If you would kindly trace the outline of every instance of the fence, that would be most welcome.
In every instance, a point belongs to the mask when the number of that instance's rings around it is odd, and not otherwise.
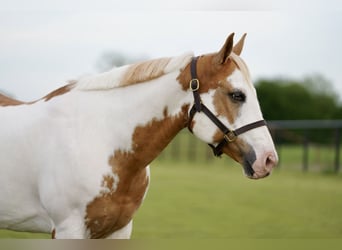
[[[300,168],[304,171],[313,170],[318,170],[338,173],[340,170],[340,148],[342,120],[285,120],[283,121],[268,121],[268,126],[270,130],[280,158],[279,167],[286,168]],[[182,130],[169,146],[164,151],[158,160],[200,162],[210,162],[215,159],[210,148],[186,130]]]
[[[309,150],[310,144],[314,144],[317,139],[311,140],[312,134],[310,135],[309,131],[314,131],[318,135],[318,131],[326,137],[323,141],[323,146],[333,148],[334,154],[333,171],[338,173],[340,169],[340,144],[341,138],[340,131],[342,127],[342,120],[284,120],[282,121],[272,121],[268,122],[271,131],[275,142],[278,148],[281,148],[283,140],[284,139],[291,137],[289,141],[293,143],[302,144],[302,167],[303,171],[307,171],[309,167]],[[298,136],[288,136],[290,135],[294,135],[288,132],[294,130],[300,130],[303,132],[300,134],[295,134]],[[322,137],[317,143],[322,143]]]

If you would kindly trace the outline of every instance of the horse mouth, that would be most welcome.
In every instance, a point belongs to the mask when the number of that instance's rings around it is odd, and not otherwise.
[[[266,177],[270,175],[271,173],[265,170],[266,171],[256,171],[252,168],[252,164],[248,163],[250,162],[245,162],[243,165],[243,167],[244,173],[247,178],[256,180],[257,179],[261,179]]]
[[[246,176],[247,177],[253,179],[254,174],[255,172],[252,167],[250,163],[246,162],[243,165],[244,172]]]
[[[256,160],[256,155],[254,150],[253,149],[249,151],[249,152],[245,154],[242,165],[243,165],[244,172],[246,176],[247,177],[252,179],[255,173],[255,172],[252,166]]]
[[[260,179],[267,177],[272,173],[269,172],[260,173],[254,172],[253,174],[249,173],[246,172],[246,170],[245,170],[245,174],[247,178],[255,180]]]

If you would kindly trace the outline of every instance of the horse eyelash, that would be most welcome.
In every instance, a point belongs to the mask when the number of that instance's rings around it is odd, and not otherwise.
[[[228,93],[228,96],[233,100],[231,101],[237,102],[241,102],[239,103],[245,102],[246,98],[246,96],[242,91],[238,90],[237,90],[235,91],[234,91],[230,93]]]

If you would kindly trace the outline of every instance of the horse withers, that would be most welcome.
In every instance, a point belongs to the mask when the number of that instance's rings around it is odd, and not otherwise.
[[[158,59],[121,67],[97,75],[84,77],[54,91],[35,102],[25,103],[0,95],[0,181],[2,185],[0,192],[0,227],[11,230],[52,233],[54,238],[130,238],[133,216],[145,197],[149,182],[149,165],[177,134],[182,129],[188,127],[193,134],[211,146],[215,155],[226,154],[242,164],[246,177],[253,179],[266,178],[277,163],[277,154],[259,107],[256,93],[247,66],[240,57],[245,35],[233,47],[233,34],[230,34],[220,52],[194,57],[191,53],[176,57]]]

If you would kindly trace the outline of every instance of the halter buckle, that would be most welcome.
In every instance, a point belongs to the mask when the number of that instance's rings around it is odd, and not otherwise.
[[[189,86],[190,88],[193,92],[198,90],[199,88],[199,80],[196,78],[194,78],[190,80]]]
[[[225,140],[229,143],[233,142],[235,141],[237,137],[235,133],[233,132],[235,131],[230,131],[226,134],[224,134],[224,140]]]

